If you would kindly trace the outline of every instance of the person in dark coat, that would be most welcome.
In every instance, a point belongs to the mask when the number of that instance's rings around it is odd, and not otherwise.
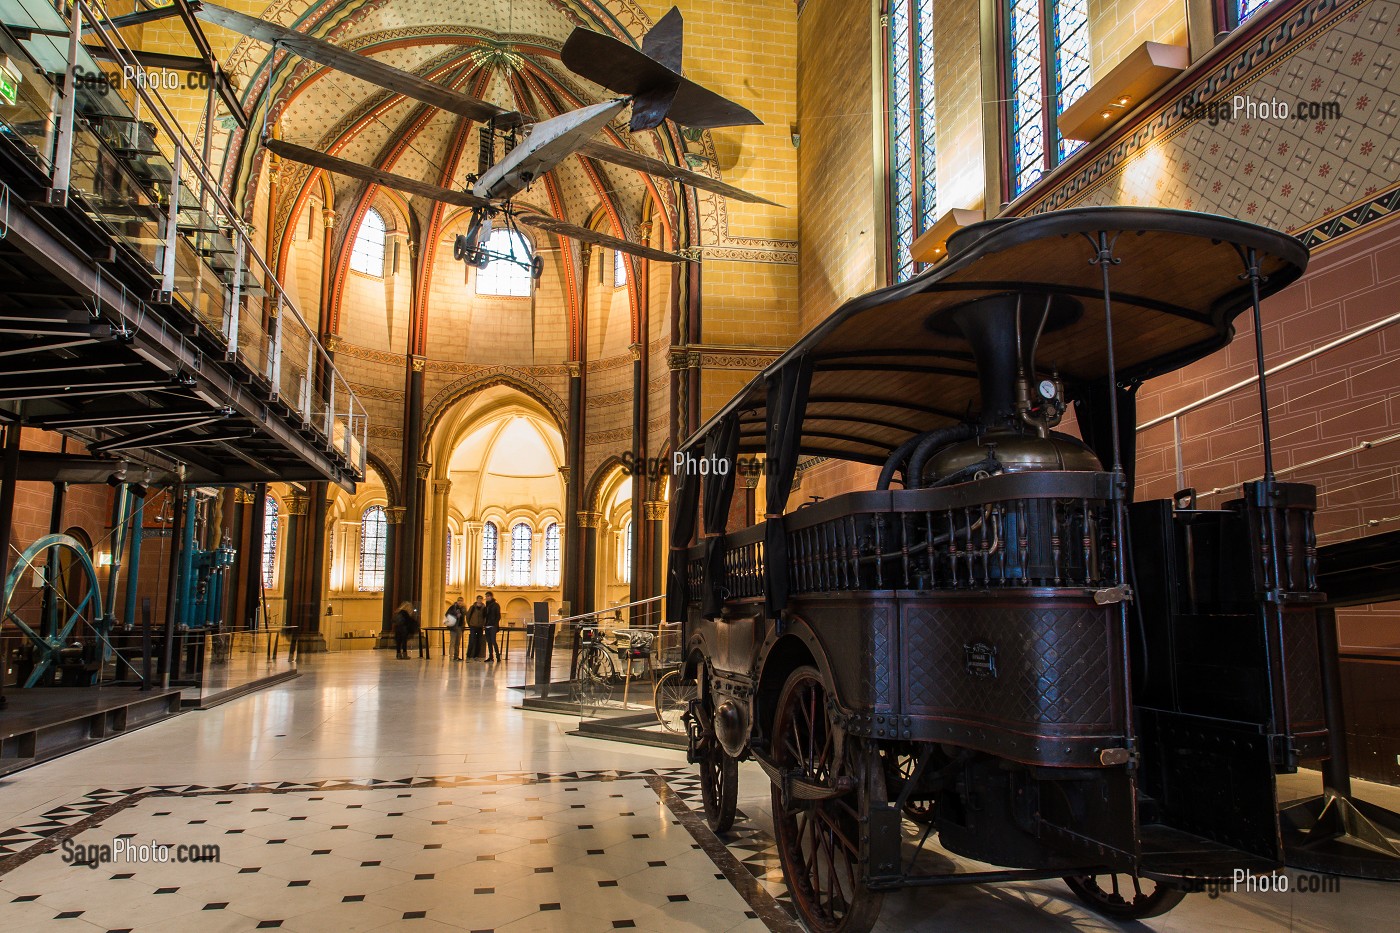
[[[452,660],[457,661],[463,660],[462,647],[462,638],[465,618],[467,611],[463,600],[459,597],[447,610],[445,618],[449,620],[450,652]]]
[[[484,626],[483,633],[488,654],[486,659],[488,663],[497,662],[501,660],[497,639],[501,618],[501,609],[492,592],[488,591],[485,595],[484,614]]]
[[[417,622],[413,614],[412,604],[408,602],[403,602],[396,611],[392,620],[392,630],[394,635],[397,652],[396,659],[405,659],[409,658],[408,647],[410,637],[417,631]]]
[[[477,596],[473,605],[466,611],[466,625],[469,632],[467,650],[467,660],[480,660],[483,653],[483,636],[485,621],[485,604],[482,596]]]

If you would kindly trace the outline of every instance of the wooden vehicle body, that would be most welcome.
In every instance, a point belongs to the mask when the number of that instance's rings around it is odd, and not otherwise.
[[[1194,500],[1131,502],[1132,394],[1140,380],[1183,366],[1229,342],[1234,317],[1301,275],[1307,252],[1293,239],[1244,223],[1180,212],[1103,207],[977,225],[953,237],[945,263],[907,283],[851,301],[771,366],[683,446],[682,453],[709,460],[707,480],[685,473],[673,479],[669,616],[685,620],[686,666],[700,687],[690,715],[691,759],[700,764],[708,814],[717,830],[732,821],[735,760],[756,758],[773,781],[775,834],[801,918],[814,930],[863,930],[873,924],[883,888],[1062,877],[1095,908],[1120,918],[1168,910],[1191,886],[1279,867],[1282,852],[1273,777],[1326,752],[1318,669],[1313,489],[1266,478],[1220,510],[1196,509]],[[784,513],[799,457],[827,457],[884,466],[875,490],[849,492]],[[952,876],[911,873],[901,822],[925,823],[946,850],[1008,869]],[[738,458],[766,453],[764,521],[745,529],[727,529]],[[1052,429],[1072,401],[1084,442]],[[1128,893],[1101,880],[1120,874],[1132,878]]]

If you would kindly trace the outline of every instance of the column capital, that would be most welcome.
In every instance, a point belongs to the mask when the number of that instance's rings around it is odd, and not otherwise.
[[[288,515],[302,516],[307,514],[310,498],[309,496],[298,494],[289,494],[284,498],[285,510]]]
[[[582,373],[582,363],[577,360],[570,360],[565,363],[570,378],[579,378]]]
[[[433,492],[438,495],[446,495],[450,490],[453,483],[449,480],[435,480],[433,483]]]
[[[581,511],[577,512],[578,523],[581,528],[598,528],[602,522],[602,513],[593,511]]]
[[[414,372],[423,372],[425,369],[425,359],[414,355],[411,359],[412,368]]]
[[[430,462],[420,461],[416,466],[416,475],[418,479],[425,480],[429,478],[432,466]]]
[[[592,256],[592,247],[584,243],[581,250],[580,261],[585,274],[590,264]]]
[[[331,209],[323,207],[322,212],[322,220],[324,228],[329,229],[334,227],[336,220],[336,212]]]
[[[570,480],[570,466],[565,465],[558,467],[558,471],[566,485]]]
[[[404,506],[388,506],[384,508],[387,523],[393,525],[402,524],[406,510]]]
[[[256,496],[254,491],[239,488],[234,490],[234,500],[236,504],[249,505],[256,502]]]
[[[634,343],[629,345],[628,349],[634,362],[640,360],[642,356],[643,345],[640,343]]]
[[[662,521],[666,518],[668,504],[666,500],[647,500],[643,502],[643,508],[645,520],[650,521]]]
[[[329,352],[337,352],[344,344],[344,340],[339,334],[329,334],[325,337],[324,344],[325,349]]]

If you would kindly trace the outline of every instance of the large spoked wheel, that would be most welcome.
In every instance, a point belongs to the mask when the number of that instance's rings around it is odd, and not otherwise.
[[[596,646],[590,646],[580,656],[573,687],[574,699],[585,709],[596,709],[610,701],[615,671],[611,659],[606,651]]]
[[[81,637],[85,627],[102,636],[96,626],[103,617],[100,585],[87,551],[81,542],[69,535],[51,534],[35,540],[19,557],[4,583],[3,604],[0,608],[0,623],[7,621],[28,638],[36,648],[35,664],[23,686],[34,687],[52,677],[63,648],[74,638]],[[31,588],[26,584],[32,576],[42,580],[42,586]],[[105,640],[99,657],[106,657]]]
[[[786,797],[780,785],[772,789],[774,824],[781,863],[796,907],[807,927],[816,933],[866,933],[878,917],[884,895],[869,890],[862,881],[861,821],[873,793],[883,798],[884,774],[874,757],[830,721],[827,704],[828,695],[818,670],[804,666],[790,676],[779,699],[772,730],[772,761],[779,771],[791,776],[793,790]],[[833,795],[815,793],[818,787]]]
[[[726,832],[731,829],[737,812],[737,760],[727,754],[717,741],[712,738],[703,745],[703,753],[699,762],[702,794],[707,820],[713,832],[718,833]]]
[[[891,750],[882,752],[882,758],[886,771],[886,778],[892,798],[901,792],[904,783],[912,779],[917,768],[919,760],[919,756],[906,751]],[[926,825],[934,821],[934,800],[930,798],[917,798],[911,797],[904,806],[902,812],[906,818],[920,825]]]
[[[1149,918],[1161,915],[1175,907],[1187,893],[1181,889],[1129,874],[1067,876],[1063,880],[1079,899],[1095,912],[1114,920],[1132,920]]]
[[[686,728],[684,717],[691,701],[696,695],[694,681],[684,677],[681,669],[677,668],[668,671],[659,678],[654,693],[654,707],[659,723],[665,731],[677,734],[686,734]]]

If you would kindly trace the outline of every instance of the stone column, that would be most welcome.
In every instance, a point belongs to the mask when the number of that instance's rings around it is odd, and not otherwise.
[[[482,521],[472,519],[463,522],[463,564],[460,592],[470,606],[479,589],[479,577]]]
[[[435,624],[448,605],[448,596],[446,586],[446,550],[445,537],[449,528],[447,520],[449,494],[452,483],[448,480],[432,480],[431,485],[431,519],[428,524],[429,533],[425,537],[424,587],[425,599],[424,624]]]
[[[424,489],[428,466],[418,461],[422,438],[422,418],[424,387],[424,359],[413,357],[410,362],[405,401],[405,425],[401,477],[403,493],[404,519],[396,549],[395,605],[403,601],[418,602],[421,596],[421,548],[425,518]]]
[[[580,533],[581,552],[579,556],[580,572],[579,602],[574,609],[574,613],[593,612],[596,608],[596,582],[598,569],[597,558],[599,527],[602,521],[601,513],[590,511],[578,511],[577,516]]]
[[[302,585],[303,552],[305,548],[306,522],[309,500],[305,494],[290,493],[284,497],[282,517],[284,536],[281,583],[282,602],[280,625],[297,625],[295,608],[299,602]]]
[[[644,503],[645,526],[647,530],[647,537],[652,544],[644,570],[650,579],[650,595],[661,595],[664,591],[664,580],[666,557],[670,552],[664,533],[664,523],[666,516],[667,504],[666,500],[649,500]],[[652,618],[660,618],[661,610],[659,606],[652,614]]]
[[[391,631],[393,614],[400,600],[392,583],[393,571],[401,538],[405,509],[401,506],[385,506],[386,528],[385,575],[385,585],[383,591],[383,616],[380,640],[377,647],[386,647],[392,643]],[[358,588],[358,581],[354,580],[351,584],[352,588]]]

